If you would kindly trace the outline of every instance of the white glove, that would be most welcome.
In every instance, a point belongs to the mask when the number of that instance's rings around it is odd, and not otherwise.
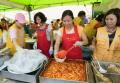
[[[90,44],[89,49],[93,51],[95,48],[92,44],[91,46]]]
[[[82,42],[78,41],[76,41],[74,45],[75,47],[80,46],[82,46]]]
[[[33,46],[33,49],[37,49],[37,42],[35,42]]]
[[[54,54],[53,53],[53,47],[50,47],[49,52],[50,55]]]

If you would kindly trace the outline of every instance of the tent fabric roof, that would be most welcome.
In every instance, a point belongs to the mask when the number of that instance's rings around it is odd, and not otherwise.
[[[95,2],[97,0],[9,0],[9,1],[17,3],[24,5],[32,5],[36,6],[43,5],[50,5],[61,4],[65,4],[77,2],[80,3],[78,2],[83,2],[87,1],[91,2]]]
[[[11,9],[11,7],[5,6],[4,5],[0,5],[0,10]]]
[[[100,2],[104,3],[110,0],[3,0],[5,1],[1,0],[0,1],[0,6],[1,4],[0,9],[2,8],[3,9],[4,8],[5,9],[17,8],[20,9],[25,10],[26,6],[31,6],[32,7],[32,11],[33,10],[40,8],[44,8],[52,6],[56,6],[69,5],[74,5],[85,4],[89,4],[95,2]],[[2,6],[3,4],[3,7]]]

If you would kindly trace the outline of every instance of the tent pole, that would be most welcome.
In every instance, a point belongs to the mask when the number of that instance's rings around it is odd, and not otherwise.
[[[31,23],[31,12],[32,10],[31,5],[27,5],[26,8],[28,12],[29,18],[29,23]]]
[[[28,11],[29,19],[29,23],[31,23],[31,13],[32,12]]]
[[[92,3],[92,18],[94,18],[94,3]]]

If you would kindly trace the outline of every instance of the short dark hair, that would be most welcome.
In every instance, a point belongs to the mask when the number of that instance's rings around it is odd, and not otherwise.
[[[70,10],[65,10],[62,15],[62,21],[64,17],[68,15],[69,16],[73,19],[74,19],[73,12]]]
[[[78,17],[85,16],[86,15],[85,11],[81,11],[78,13]]]
[[[59,22],[60,20],[61,19],[57,19],[56,22]]]
[[[40,18],[42,23],[45,23],[47,19],[45,16],[42,12],[39,12],[35,14],[34,19],[34,21],[37,25],[36,18],[39,17]]]
[[[120,26],[120,9],[118,8],[112,8],[114,9],[110,9],[105,15],[104,20],[104,25],[106,25],[105,19],[107,18],[105,17],[111,14],[115,15],[117,19],[117,21],[116,26]]]

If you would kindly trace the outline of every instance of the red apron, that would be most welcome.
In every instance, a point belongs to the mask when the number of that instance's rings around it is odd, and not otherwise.
[[[72,48],[73,44],[75,44],[76,41],[80,41],[80,38],[77,30],[77,26],[74,25],[74,31],[75,33],[70,34],[66,34],[65,26],[63,30],[62,44],[62,49],[64,50],[68,50],[71,46]],[[68,58],[66,59],[83,59],[82,52],[81,48],[80,47],[76,47],[74,48],[69,52],[68,53],[66,57]]]
[[[49,50],[51,42],[50,44],[50,41],[48,41],[46,35],[46,31],[48,27],[48,25],[46,25],[44,29],[37,29],[37,48],[43,51],[41,52],[46,55],[49,59],[50,57]]]

